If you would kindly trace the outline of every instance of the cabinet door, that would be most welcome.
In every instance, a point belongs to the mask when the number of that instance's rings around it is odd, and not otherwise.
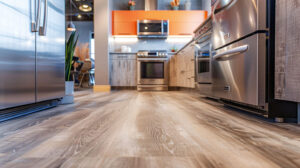
[[[137,27],[136,22],[114,22],[113,29],[113,35],[137,35]]]
[[[299,85],[300,81],[300,46],[299,48],[300,34],[299,30],[300,28],[300,23],[299,19],[300,15],[300,8],[298,4],[300,4],[300,0],[297,0],[288,2],[284,0],[277,0],[276,3],[276,39],[276,43],[275,50],[276,48],[275,63],[275,95],[276,99],[298,102],[300,102],[300,89]]]
[[[110,80],[111,86],[136,86],[136,60],[132,59],[111,59],[110,64]]]
[[[169,85],[172,86],[176,87],[177,85],[177,67],[178,67],[176,63],[177,55],[172,55],[174,56],[171,56],[169,64],[170,65],[169,78]]]
[[[110,82],[111,86],[119,86],[121,84],[119,79],[121,67],[121,60],[113,59],[111,60],[110,61]]]
[[[137,86],[137,64],[136,60],[133,60],[130,59],[126,60],[125,66],[126,70],[125,69],[126,76],[125,74],[126,78],[126,81],[125,86]]]

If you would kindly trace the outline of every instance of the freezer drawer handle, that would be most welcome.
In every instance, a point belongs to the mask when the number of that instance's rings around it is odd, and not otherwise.
[[[244,46],[235,47],[237,48],[230,49],[222,53],[218,54],[213,57],[214,60],[221,60],[223,58],[228,58],[232,56],[246,52],[248,49],[249,48],[248,45],[242,45]]]
[[[44,17],[43,26],[40,27],[39,31],[39,35],[42,36],[46,36],[47,27],[48,17],[48,0],[45,0],[44,9]]]

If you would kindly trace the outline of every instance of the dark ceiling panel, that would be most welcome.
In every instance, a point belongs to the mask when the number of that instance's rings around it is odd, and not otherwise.
[[[79,10],[79,6],[83,4],[87,4],[93,8],[91,9],[94,9],[94,5],[93,1],[95,0],[66,0],[66,17],[67,21],[70,21],[72,17],[73,22],[74,21],[93,21],[93,10],[90,12],[84,12]]]

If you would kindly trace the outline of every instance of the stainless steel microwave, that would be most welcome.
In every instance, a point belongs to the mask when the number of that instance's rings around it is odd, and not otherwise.
[[[167,38],[169,34],[169,21],[167,20],[139,20],[137,21],[137,25],[138,37],[141,38]]]

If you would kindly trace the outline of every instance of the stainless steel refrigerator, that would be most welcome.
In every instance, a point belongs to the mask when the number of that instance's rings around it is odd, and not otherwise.
[[[217,0],[213,7],[212,17],[213,19],[213,33],[212,37],[213,49],[212,67],[213,85],[212,90],[213,96],[221,99],[226,104],[233,107],[257,113],[270,118],[293,118],[297,117],[297,103],[279,100],[275,99],[274,94],[275,58],[274,60],[275,50],[275,1],[271,0],[262,1],[258,0]]]
[[[0,22],[0,110],[30,104],[46,101],[47,100],[58,99],[64,96],[65,84],[64,76],[65,54],[65,0],[0,0],[0,13],[1,17]]]
[[[266,1],[261,2],[258,0],[218,0],[213,9],[213,46],[214,50],[213,57],[213,90],[214,96],[233,101],[257,107],[264,109],[266,106],[266,83],[266,73],[267,41],[268,28],[267,27],[267,5]]]

